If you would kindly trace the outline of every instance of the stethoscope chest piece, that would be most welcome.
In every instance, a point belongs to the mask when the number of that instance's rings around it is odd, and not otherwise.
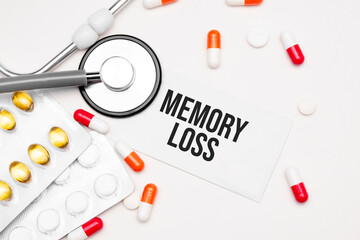
[[[155,97],[160,87],[161,81],[161,69],[159,61],[152,49],[144,42],[134,37],[126,35],[113,35],[100,40],[88,49],[81,61],[79,69],[83,69],[87,72],[99,72],[103,82],[89,85],[85,87],[80,87],[80,92],[87,103],[95,110],[105,115],[113,117],[124,117],[132,115],[141,111],[147,107]]]

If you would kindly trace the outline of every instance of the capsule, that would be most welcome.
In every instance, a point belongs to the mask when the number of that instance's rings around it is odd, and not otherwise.
[[[65,131],[58,127],[52,127],[49,133],[49,138],[52,144],[56,147],[61,148],[65,148],[68,144],[69,140],[67,135]]]
[[[308,194],[307,192],[304,184],[300,177],[300,175],[298,171],[295,166],[291,166],[287,168],[285,173],[287,180],[288,183],[291,188],[295,198],[298,202],[302,203],[306,202],[308,198]]]
[[[149,9],[157,7],[171,3],[173,3],[177,1],[175,0],[144,0],[144,7]]]
[[[32,111],[34,106],[33,100],[30,95],[26,92],[22,91],[16,91],[18,92],[14,92],[12,96],[12,100],[15,106],[20,109],[24,111]]]
[[[221,58],[221,36],[218,30],[212,30],[208,33],[207,46],[207,62],[209,67],[213,69],[217,68],[220,66]]]
[[[5,182],[0,180],[0,201],[7,201],[11,199],[12,194],[12,190],[10,186]]]
[[[82,109],[79,109],[75,111],[73,116],[76,121],[90,128],[91,129],[96,131],[102,134],[106,134],[110,129],[109,125],[104,121],[103,120],[98,118],[92,114]]]
[[[102,229],[103,225],[103,221],[100,218],[96,217],[89,221],[68,234],[67,239],[70,240],[83,240],[87,239],[92,235]]]
[[[226,0],[226,3],[230,6],[246,6],[257,5],[261,4],[263,0]]]
[[[48,152],[46,148],[39,144],[33,144],[28,147],[28,154],[31,160],[36,163],[41,165],[45,165],[49,162],[50,158],[49,152]]]
[[[304,62],[305,58],[299,45],[295,39],[292,33],[288,30],[284,30],[281,34],[280,38],[283,46],[284,48],[287,52],[293,64],[298,65],[302,64]]]
[[[143,161],[134,150],[129,147],[128,144],[123,141],[118,141],[117,143],[116,141],[115,148],[116,150],[128,165],[136,172],[142,171],[144,167],[144,163]]]
[[[2,109],[0,109],[0,127],[4,130],[9,131],[13,129],[14,129],[15,125],[16,125],[16,121],[14,116],[13,115],[13,114],[6,110]]]
[[[150,218],[153,204],[157,193],[157,188],[155,184],[147,184],[144,189],[139,207],[137,213],[137,217],[140,222],[146,222]]]
[[[16,161],[15,161],[11,163],[10,166],[9,170],[12,177],[17,181],[21,183],[26,183],[30,181],[31,179],[31,172],[27,166],[23,163]]]

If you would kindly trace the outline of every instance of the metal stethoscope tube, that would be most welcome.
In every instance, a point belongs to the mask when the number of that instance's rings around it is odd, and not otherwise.
[[[11,71],[3,66],[4,65],[0,64],[0,72],[6,76],[11,77],[26,75],[38,74],[46,72],[50,70],[59,64],[72,54],[74,52],[78,49],[76,45],[73,42],[69,45],[57,55],[42,67],[39,69],[31,73],[18,73]],[[114,15],[121,9],[129,2],[132,0],[118,0],[114,5],[110,7],[109,12]]]

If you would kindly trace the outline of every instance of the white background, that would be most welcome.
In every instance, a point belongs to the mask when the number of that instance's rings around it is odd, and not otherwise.
[[[280,113],[287,115],[295,122],[261,203],[254,202],[143,155],[147,167],[139,175],[129,171],[139,191],[148,182],[157,183],[159,190],[152,216],[148,223],[142,224],[136,220],[136,211],[128,211],[121,203],[101,215],[105,225],[103,230],[90,239],[287,239],[359,239],[360,233],[360,147],[360,116],[359,112],[360,94],[360,66],[359,1],[353,0],[340,1],[330,0],[267,0],[259,7],[229,7],[221,0],[180,0],[174,4],[152,10],[143,9],[141,0],[134,0],[116,18],[116,22],[109,33],[124,33],[136,36],[147,42],[157,53],[165,71],[170,68],[187,76]],[[111,7],[113,0],[25,0],[0,0],[0,62],[17,71],[30,71],[39,67],[70,43],[72,33],[93,12],[100,8]],[[310,196],[308,202],[302,205],[296,203],[284,178],[284,169],[289,165],[296,165],[302,174]],[[299,67],[293,67],[279,41],[279,33],[286,28],[291,29],[298,39],[306,57],[305,63]],[[206,35],[211,28],[217,28],[222,34],[222,67],[217,70],[209,70],[206,65]],[[76,89],[50,91],[70,113],[79,108],[89,109]],[[264,49],[253,49],[246,43],[246,31],[254,26],[264,26],[271,32],[271,41]],[[311,96],[318,103],[318,110],[312,117],[301,116],[297,110],[297,101],[304,96]],[[56,70],[76,69],[83,53],[79,51]],[[113,127],[109,137],[115,140],[122,135],[116,131],[117,119],[107,119]]]

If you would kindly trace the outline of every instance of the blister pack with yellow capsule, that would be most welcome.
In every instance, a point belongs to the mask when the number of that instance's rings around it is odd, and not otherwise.
[[[18,92],[10,93],[0,95],[0,154],[1,158],[0,165],[0,232],[35,199],[87,148],[91,141],[90,137],[82,127],[75,122],[69,114],[65,112],[62,108],[53,98],[43,91],[22,91]]]
[[[29,206],[16,218],[12,222],[3,232],[0,232],[0,239],[8,240],[19,239],[23,240],[27,239],[38,240],[56,240],[62,238],[74,229],[83,224],[124,199],[134,191],[134,184],[114,149],[113,144],[103,135],[96,132],[90,132],[92,139],[90,146],[79,156],[77,160],[73,163]],[[46,217],[50,214],[55,221],[50,221]]]

